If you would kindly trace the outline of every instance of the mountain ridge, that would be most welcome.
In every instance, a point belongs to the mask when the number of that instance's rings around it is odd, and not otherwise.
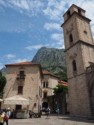
[[[61,80],[67,81],[66,68],[65,60],[65,56],[64,49],[60,49],[52,48],[43,47],[39,49],[33,58],[31,62],[41,64],[42,70],[47,70],[51,73],[55,75]],[[5,67],[1,69],[1,71],[3,74],[4,76],[6,73],[6,69]]]
[[[50,66],[65,66],[65,58],[64,49],[60,49],[52,48],[43,47],[39,49],[34,57],[33,56],[32,62],[41,63],[42,67],[47,65],[45,63],[46,61],[48,67],[48,64],[50,64]]]
[[[60,49],[52,48],[43,47],[39,49],[35,55],[32,60],[33,63],[37,63],[41,64],[41,66],[43,70],[47,70],[54,74],[55,75],[56,75],[62,80],[63,80],[67,81],[66,70],[65,60],[65,56],[64,49]]]

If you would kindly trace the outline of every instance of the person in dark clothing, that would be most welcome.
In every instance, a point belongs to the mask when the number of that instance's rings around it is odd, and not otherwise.
[[[60,111],[58,107],[56,111],[56,112],[59,117],[59,115]]]
[[[8,125],[8,121],[11,116],[11,113],[10,108],[8,108],[5,114],[4,121],[5,123],[6,121],[6,125]]]

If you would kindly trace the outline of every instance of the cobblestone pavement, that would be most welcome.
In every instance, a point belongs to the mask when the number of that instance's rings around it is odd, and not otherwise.
[[[25,119],[10,119],[9,121],[9,125],[94,125],[94,120],[88,120],[80,118],[72,118],[64,116],[50,116],[50,118],[45,117],[47,116],[42,116],[41,118],[37,118]]]

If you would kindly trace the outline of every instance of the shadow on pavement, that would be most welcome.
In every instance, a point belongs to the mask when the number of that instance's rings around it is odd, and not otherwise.
[[[94,123],[94,119],[84,118],[80,117],[82,118],[76,117],[65,116],[61,117],[60,115],[59,119],[67,120],[80,122],[93,123]]]

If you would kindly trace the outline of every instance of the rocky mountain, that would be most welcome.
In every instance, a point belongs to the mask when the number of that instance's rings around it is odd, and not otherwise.
[[[66,73],[65,60],[65,56],[64,49],[49,48],[43,47],[39,49],[33,59],[32,62],[41,64],[43,70],[44,69],[45,69],[51,72],[52,73],[53,73],[59,77],[61,79],[66,81],[65,78],[62,77],[66,77]]]
[[[39,49],[36,54],[33,58],[32,62],[41,64],[43,70],[47,70],[59,77],[59,79],[66,81],[67,81],[66,69],[65,62],[65,56],[64,49],[60,49],[50,48],[43,47]],[[2,74],[5,75],[6,73],[6,69],[5,67],[1,69]]]

